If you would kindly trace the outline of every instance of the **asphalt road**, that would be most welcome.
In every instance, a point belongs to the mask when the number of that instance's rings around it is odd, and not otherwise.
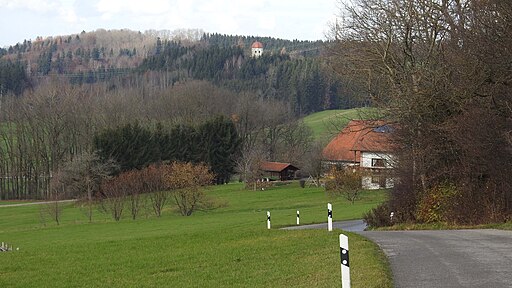
[[[362,220],[350,220],[346,221],[341,221],[333,222],[333,228],[336,229],[342,229],[346,231],[354,232],[363,231],[367,227],[366,223]],[[327,230],[327,223],[323,223],[319,224],[314,224],[297,226],[293,226],[282,228],[280,229],[285,230],[293,230],[316,229],[323,229]]]
[[[377,243],[388,257],[394,277],[395,287],[400,288],[420,288],[424,287],[435,288],[469,287],[508,288],[512,287],[512,231],[490,230],[409,231],[367,231],[358,233]]]

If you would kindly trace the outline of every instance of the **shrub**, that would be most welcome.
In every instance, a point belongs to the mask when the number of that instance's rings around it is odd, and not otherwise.
[[[207,166],[203,164],[181,163],[174,162],[172,163],[164,176],[165,181],[169,189],[173,190],[172,195],[179,208],[180,212],[183,216],[189,216],[207,199],[203,191],[203,186],[210,185],[214,179],[214,175],[209,170]]]
[[[379,227],[390,226],[394,223],[391,222],[390,216],[391,210],[389,204],[389,202],[384,202],[378,206],[374,208],[373,208],[368,212],[363,215],[364,222],[370,227]]]
[[[422,196],[419,201],[416,213],[416,218],[421,222],[430,223],[443,222],[447,222],[454,218],[454,209],[457,205],[459,192],[455,186],[451,184],[442,184],[427,190]]]

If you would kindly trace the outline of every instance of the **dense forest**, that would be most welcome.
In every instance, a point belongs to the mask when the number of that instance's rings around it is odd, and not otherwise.
[[[341,82],[330,74],[319,58],[309,57],[292,57],[286,53],[279,53],[275,54],[267,53],[257,59],[249,57],[241,46],[231,46],[224,48],[214,45],[185,47],[178,42],[168,41],[157,45],[156,54],[145,59],[138,71],[159,71],[168,75],[170,85],[190,79],[207,80],[218,85],[238,92],[249,91],[257,93],[263,97],[285,101],[289,103],[298,116],[325,109],[348,108],[357,103],[352,99],[342,99],[339,94]]]

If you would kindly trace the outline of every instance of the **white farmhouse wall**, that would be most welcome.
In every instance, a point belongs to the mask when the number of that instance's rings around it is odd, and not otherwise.
[[[394,178],[386,178],[385,187],[385,188],[389,189],[394,187]]]
[[[389,189],[394,187],[394,179],[390,177],[385,178],[385,187],[381,187],[380,181],[372,181],[374,177],[379,177],[377,176],[363,176],[361,180],[362,188],[364,189],[373,190],[380,189],[384,188]],[[384,176],[379,176],[382,177]]]
[[[257,58],[261,56],[263,52],[263,48],[252,48],[252,57]]]
[[[362,152],[361,157],[361,167],[368,168],[372,168],[372,159],[381,159],[385,160],[385,168],[391,168],[393,167],[394,157],[390,153],[382,152]]]
[[[380,189],[380,185],[377,183],[372,183],[372,177],[370,176],[363,176],[362,179],[362,188],[365,189],[373,190]]]

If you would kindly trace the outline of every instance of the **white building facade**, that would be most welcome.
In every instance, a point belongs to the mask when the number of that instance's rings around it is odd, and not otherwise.
[[[396,159],[392,152],[392,148],[390,138],[393,128],[388,125],[383,121],[351,120],[343,130],[324,148],[323,153],[324,165],[329,166],[333,165],[342,166],[351,169],[359,169],[362,173],[361,183],[363,189],[373,189],[392,188],[395,182],[392,174]]]
[[[361,158],[360,167],[372,172],[367,175],[362,177],[362,188],[367,189],[380,189],[385,188],[389,189],[394,187],[394,179],[391,174],[391,170],[394,166],[394,157],[391,153],[383,152],[368,152],[362,151]]]
[[[261,42],[257,41],[253,43],[251,47],[251,57],[256,58],[260,58],[263,53],[263,45]]]

